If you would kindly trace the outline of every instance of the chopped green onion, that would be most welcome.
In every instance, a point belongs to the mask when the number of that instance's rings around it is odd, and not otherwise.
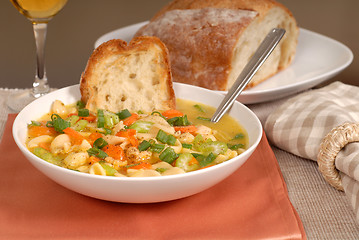
[[[171,164],[171,163],[175,161],[178,156],[175,152],[171,147],[167,147],[159,156],[160,160],[164,161]]]
[[[85,103],[81,101],[77,101],[76,105],[78,109],[80,109],[84,108],[86,104]]]
[[[99,128],[103,128],[105,125],[104,111],[100,109],[98,109],[97,112],[97,127]]]
[[[207,121],[211,121],[211,119],[206,117],[202,117],[201,116],[197,117],[197,119]]]
[[[78,109],[78,116],[83,117],[88,117],[89,115],[89,110],[84,108],[80,108],[82,109]]]
[[[192,155],[196,158],[199,163],[201,167],[205,167],[209,165],[214,161],[217,156],[215,154],[211,153],[207,156],[202,155],[200,154],[192,153]]]
[[[192,149],[192,144],[190,144],[182,143],[182,147],[188,149]]]
[[[37,121],[33,121],[33,119],[29,125],[28,123],[28,127],[33,126],[41,126],[41,123]]]
[[[63,133],[63,130],[71,126],[70,122],[67,121],[63,119],[57,114],[52,114],[51,117],[51,121],[48,121],[46,124],[47,127],[54,127],[55,130],[60,133]]]
[[[122,121],[124,119],[131,116],[132,115],[129,111],[128,109],[125,109],[123,110],[118,113],[117,114]]]
[[[145,140],[144,140],[139,144],[138,148],[140,151],[144,151],[151,147],[151,143]]]
[[[87,151],[90,156],[94,156],[99,158],[101,159],[103,159],[109,156],[103,151],[95,147],[92,148],[88,149]]]
[[[169,169],[163,168],[156,168],[155,170],[160,173],[162,173],[166,171],[167,170]]]
[[[240,148],[244,148],[244,144],[237,144],[231,145],[233,144],[227,144],[229,149],[234,150],[236,150]]]
[[[158,144],[154,143],[156,144],[152,144],[150,150],[150,151],[158,153],[162,152],[162,151],[165,147],[166,146],[162,144]]]
[[[195,104],[194,107],[201,112],[204,112],[202,113],[206,112],[203,107],[197,104]]]
[[[156,139],[161,142],[164,143],[174,146],[176,142],[176,138],[172,135],[169,134],[169,135],[164,132],[164,131],[160,129],[157,134]]]
[[[183,115],[185,116],[178,117],[174,117],[167,120],[168,123],[172,126],[187,126],[191,124],[188,120],[187,115]]]
[[[166,143],[169,145],[174,146],[177,140],[173,135],[167,135],[167,139]]]
[[[167,121],[166,117],[164,117],[159,111],[155,111],[150,114],[152,115],[157,115],[161,117]]]
[[[159,141],[163,143],[167,143],[167,136],[168,136],[164,131],[160,129],[157,134],[156,139]]]
[[[112,132],[112,130],[107,128],[102,128],[103,131],[99,131],[99,132],[104,134],[107,135],[111,134]]]
[[[209,155],[205,157],[203,161],[200,161],[201,168],[202,167],[204,167],[209,165],[215,160],[216,156],[215,154],[211,153]]]
[[[101,149],[107,145],[109,144],[102,138],[98,138],[98,140],[97,138],[93,144],[94,147],[100,149]]]
[[[243,133],[240,133],[236,135],[233,139],[243,139],[245,137]]]

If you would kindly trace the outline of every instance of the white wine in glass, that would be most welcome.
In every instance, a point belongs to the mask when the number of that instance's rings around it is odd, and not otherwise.
[[[46,74],[44,56],[44,52],[48,22],[64,7],[68,0],[10,0],[19,12],[31,21],[33,28],[35,38],[37,65],[35,79],[31,90],[10,95],[7,102],[9,107],[13,110],[19,111],[29,103],[39,97],[49,92],[50,90],[47,79]]]

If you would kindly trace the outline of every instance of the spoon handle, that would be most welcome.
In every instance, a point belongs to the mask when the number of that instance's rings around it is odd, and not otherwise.
[[[235,100],[247,85],[255,74],[277,45],[285,33],[285,30],[280,28],[273,28],[268,34],[262,42],[254,54],[230,89],[212,117],[210,122],[218,122],[222,117],[230,108]]]

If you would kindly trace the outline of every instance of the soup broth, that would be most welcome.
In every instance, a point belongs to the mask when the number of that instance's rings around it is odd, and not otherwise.
[[[88,111],[80,101],[75,104],[65,106],[62,102],[57,100],[53,103],[51,111],[39,119],[28,124],[28,134],[27,147],[35,155],[55,165],[84,173],[107,176],[126,177],[148,177],[178,174],[194,171],[216,165],[235,157],[243,152],[248,146],[248,136],[245,130],[237,121],[227,114],[217,123],[211,123],[210,118],[216,110],[212,107],[187,100],[177,99],[177,109],[147,113],[140,112],[132,113],[125,109],[117,113],[101,109],[94,113]]]

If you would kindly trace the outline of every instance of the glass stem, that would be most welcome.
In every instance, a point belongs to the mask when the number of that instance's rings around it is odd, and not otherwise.
[[[49,92],[49,87],[46,75],[45,66],[45,58],[44,54],[46,38],[47,28],[47,23],[33,23],[33,28],[35,39],[36,47],[37,65],[37,69],[34,83],[33,84],[32,94],[33,94],[35,98],[37,98]]]

